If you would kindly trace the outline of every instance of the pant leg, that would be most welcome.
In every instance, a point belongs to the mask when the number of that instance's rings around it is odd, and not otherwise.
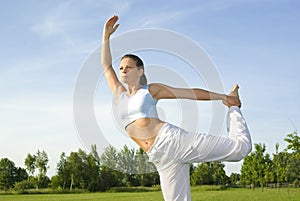
[[[160,176],[160,183],[163,195],[165,201],[191,201],[190,184],[190,164],[174,163],[167,169],[163,169],[158,171]]]
[[[214,161],[238,161],[244,158],[251,151],[252,147],[250,134],[248,128],[240,110],[238,107],[231,107],[228,112],[227,119],[227,123],[228,137],[222,137],[210,135],[201,134],[197,133],[190,133],[182,130],[177,139],[180,146],[173,154],[173,157],[180,159],[180,162],[185,163],[209,162]]]
[[[178,163],[178,160],[171,154],[178,144],[178,140],[175,140],[179,133],[180,129],[170,124],[166,123],[160,131],[152,148],[148,151],[149,161],[153,163],[156,167],[160,177],[160,183],[163,195],[165,201],[191,201],[190,186],[190,164],[186,163]]]

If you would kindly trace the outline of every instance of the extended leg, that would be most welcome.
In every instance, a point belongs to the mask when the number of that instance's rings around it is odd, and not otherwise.
[[[181,131],[177,139],[179,142],[175,143],[181,147],[176,149],[179,151],[173,153],[176,157],[174,158],[181,158],[183,163],[194,162],[224,161],[238,161],[245,157],[252,149],[251,139],[249,131],[245,121],[240,110],[241,105],[240,104],[238,91],[239,87],[236,83],[233,88],[229,94],[229,96],[233,97],[237,97],[237,105],[232,105],[232,103],[227,101],[222,102],[229,107],[227,118],[227,124],[228,136],[227,138],[210,135],[201,134],[197,133],[189,133],[185,131]]]

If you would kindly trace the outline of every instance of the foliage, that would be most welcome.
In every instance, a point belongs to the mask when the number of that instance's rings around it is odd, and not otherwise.
[[[71,152],[69,156],[65,156],[65,152],[61,154],[60,160],[57,165],[57,174],[52,178],[51,185],[52,189],[60,189],[64,190],[68,187],[70,190],[77,189],[87,189],[92,192],[99,191],[106,191],[112,187],[125,186],[151,186],[159,182],[158,173],[144,174],[141,172],[150,167],[147,163],[147,155],[141,150],[130,149],[126,146],[119,152],[113,147],[108,147],[100,157],[97,152],[96,146],[92,146],[92,151],[88,154],[80,149],[76,152]],[[131,174],[137,172],[138,170],[140,174]],[[116,171],[118,170],[122,170],[122,172]]]
[[[240,183],[240,179],[241,175],[237,173],[231,173],[230,177],[229,178],[229,182],[231,183],[228,183],[232,186],[239,185]]]
[[[47,153],[43,150],[44,151],[37,150],[37,152],[35,155],[27,154],[27,158],[26,156],[24,163],[28,174],[29,175],[28,180],[29,181],[31,177],[32,182],[35,184],[36,188],[44,188],[48,187],[49,179],[46,175],[49,168],[48,163],[49,161]],[[34,177],[34,174],[37,168],[38,172],[38,173],[36,177]]]
[[[39,172],[37,178],[37,188],[43,188],[47,187],[47,179],[48,179],[46,175],[47,171],[47,169],[50,167],[47,165],[49,160],[48,161],[48,156],[46,152],[38,150],[35,157],[35,167],[37,168]]]
[[[0,160],[0,190],[7,190],[13,187],[15,183],[24,180],[26,180],[28,176],[25,170],[21,168],[15,166],[14,162],[10,161],[8,158],[4,158]]]
[[[241,171],[241,182],[246,185],[251,185],[252,187],[256,186],[260,186],[263,190],[264,185],[268,182],[273,182],[274,180],[274,176],[272,171],[273,165],[273,163],[271,159],[269,154],[265,154],[265,150],[266,150],[265,144],[255,144],[255,151],[246,157],[245,157],[243,165]]]
[[[203,162],[205,163],[200,163],[193,171],[192,175],[191,176],[191,184],[194,185],[223,185],[226,183],[227,179],[227,177],[224,170],[224,164],[223,164],[220,162]]]
[[[26,180],[22,180],[24,181],[16,182],[14,186],[14,190],[21,193],[24,193],[25,191],[26,190],[34,188],[35,184],[31,181]]]
[[[297,131],[293,131],[295,132],[288,134],[286,138],[284,140],[289,143],[288,144],[286,150],[290,150],[295,153],[300,154],[300,136],[298,136]]]
[[[263,189],[264,186],[271,182],[276,183],[278,188],[284,182],[289,184],[293,184],[297,186],[299,182],[300,178],[300,138],[297,134],[297,130],[295,132],[288,134],[285,140],[288,144],[287,148],[282,151],[283,152],[278,152],[279,144],[276,144],[276,152],[273,156],[273,159],[271,159],[270,155],[265,153],[266,148],[264,144],[255,144],[255,151],[245,158],[242,166],[241,173],[241,178],[242,184],[247,185],[251,185],[254,189],[254,187],[259,186]]]
[[[25,160],[25,162],[26,170],[28,171],[28,175],[33,175],[35,171],[36,165],[36,156],[34,155],[28,154]]]

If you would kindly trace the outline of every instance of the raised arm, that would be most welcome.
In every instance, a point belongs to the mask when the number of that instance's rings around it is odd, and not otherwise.
[[[109,86],[112,93],[115,93],[115,90],[125,90],[124,86],[121,83],[118,79],[118,78],[112,66],[112,59],[110,47],[110,36],[115,32],[119,25],[120,24],[116,24],[117,20],[118,20],[118,16],[113,16],[107,20],[104,26],[103,33],[102,41],[101,60],[101,64],[103,68],[105,76],[107,80]]]
[[[238,97],[225,95],[226,94],[220,94],[197,88],[176,88],[161,84],[152,84],[149,86],[149,90],[153,97],[158,100],[159,99],[180,99],[201,100],[205,101],[210,100],[221,100],[231,105],[240,105],[240,101]]]

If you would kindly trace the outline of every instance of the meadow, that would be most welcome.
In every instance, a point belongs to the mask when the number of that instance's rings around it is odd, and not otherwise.
[[[249,189],[237,188],[223,190],[211,189],[200,187],[192,187],[192,200],[195,201],[243,201],[247,200],[256,201],[300,201],[300,188],[280,189],[264,189],[263,193],[261,189],[257,189],[253,190]],[[116,192],[94,193],[68,194],[36,194],[4,195],[0,195],[0,200],[3,201],[70,201],[127,201],[163,201],[162,195],[160,191],[155,191],[151,192]]]

